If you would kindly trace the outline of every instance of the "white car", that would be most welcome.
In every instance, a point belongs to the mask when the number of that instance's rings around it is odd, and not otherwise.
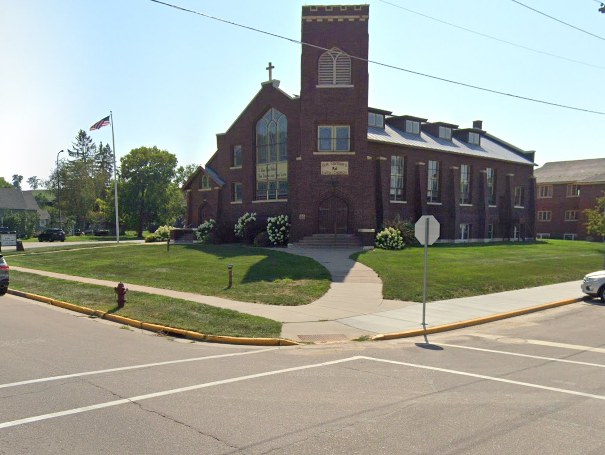
[[[593,297],[600,297],[601,300],[605,302],[605,270],[589,273],[584,278],[581,288],[584,293],[589,295]]]

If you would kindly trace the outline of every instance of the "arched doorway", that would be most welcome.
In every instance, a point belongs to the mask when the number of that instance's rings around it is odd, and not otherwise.
[[[346,201],[336,196],[332,196],[320,203],[319,208],[318,221],[319,219],[319,234],[344,234],[348,232],[348,205]]]
[[[198,211],[198,224],[201,224],[206,221],[212,218],[213,218],[213,210],[211,205],[207,203],[203,203],[200,207]]]

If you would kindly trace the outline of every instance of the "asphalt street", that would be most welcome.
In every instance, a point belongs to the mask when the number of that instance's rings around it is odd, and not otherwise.
[[[98,454],[144,453],[215,454],[356,454],[367,453],[390,454],[600,454],[605,452],[605,344],[603,337],[604,306],[596,301],[587,301],[520,317],[423,338],[376,342],[356,342],[276,348],[245,347],[172,340],[9,295],[0,299],[0,454],[51,453]]]

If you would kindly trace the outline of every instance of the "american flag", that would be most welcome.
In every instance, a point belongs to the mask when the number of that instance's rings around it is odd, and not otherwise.
[[[110,118],[111,117],[107,116],[90,127],[90,131],[97,130],[101,128],[110,124]]]

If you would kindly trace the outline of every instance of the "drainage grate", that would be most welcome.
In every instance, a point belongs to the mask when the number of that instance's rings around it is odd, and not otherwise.
[[[316,335],[297,335],[301,341],[310,342],[332,342],[343,341],[347,341],[350,339],[346,335],[342,334],[320,334]]]

